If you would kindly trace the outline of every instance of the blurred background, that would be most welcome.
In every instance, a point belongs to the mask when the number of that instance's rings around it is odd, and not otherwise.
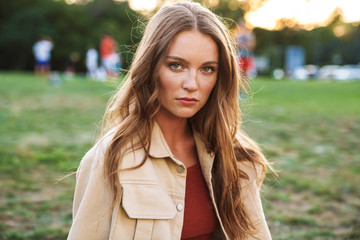
[[[239,96],[239,103],[243,111],[244,128],[263,148],[265,154],[278,171],[279,177],[269,175],[263,188],[263,204],[273,239],[360,239],[360,64],[360,1],[343,0],[198,0],[224,18],[236,42],[239,66],[250,81],[250,92]],[[74,175],[64,177],[76,170],[82,157],[94,143],[99,133],[99,126],[107,101],[126,73],[144,29],[146,19],[169,0],[14,0],[0,2],[0,229],[0,239],[66,239],[72,217],[71,210],[75,179]]]
[[[358,11],[360,4],[356,1],[346,0],[342,1],[334,0],[329,1],[319,0],[252,0],[248,1],[234,0],[203,0],[202,3],[210,7],[214,12],[233,21],[229,21],[229,27],[236,32],[236,23],[243,21],[256,37],[256,42],[253,48],[256,64],[256,71],[260,74],[270,75],[276,70],[283,70],[286,75],[301,79],[312,77],[325,78],[334,78],[339,80],[360,78],[359,68],[360,56],[360,40],[359,25],[360,17]],[[76,66],[76,71],[86,72],[86,52],[91,45],[98,49],[103,35],[107,33],[115,39],[119,47],[118,51],[123,54],[123,67],[127,68],[131,61],[134,48],[141,38],[143,19],[164,4],[166,0],[133,0],[129,1],[121,0],[35,0],[31,1],[23,0],[1,2],[0,27],[0,70],[21,70],[31,71],[34,67],[33,45],[42,36],[47,36],[51,38],[54,44],[51,54],[51,61],[52,69],[59,71],[65,71],[66,65],[72,53],[78,54]],[[279,71],[275,71],[280,78]]]

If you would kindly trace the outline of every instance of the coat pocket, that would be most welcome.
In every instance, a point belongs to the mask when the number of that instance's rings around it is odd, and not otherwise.
[[[127,184],[122,184],[123,191],[122,202],[122,207],[129,218],[136,220],[136,223],[134,231],[134,239],[152,239],[156,236],[162,236],[161,239],[171,239],[171,226],[168,220],[173,219],[176,215],[177,211],[172,199],[159,185],[153,184],[144,184],[131,183]],[[169,238],[162,238],[166,236]]]

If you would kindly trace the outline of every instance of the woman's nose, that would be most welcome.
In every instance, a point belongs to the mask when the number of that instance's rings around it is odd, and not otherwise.
[[[189,91],[193,91],[197,90],[198,86],[197,79],[197,71],[195,70],[189,70],[187,74],[186,73],[186,78],[183,83],[183,88],[188,90]]]

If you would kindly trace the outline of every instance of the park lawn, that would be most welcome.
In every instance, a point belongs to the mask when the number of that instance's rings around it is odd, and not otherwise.
[[[0,238],[9,239],[66,239],[72,217],[71,209],[75,180],[75,174],[60,181],[59,179],[75,171],[82,157],[95,141],[106,104],[114,88],[112,83],[102,83],[89,80],[85,78],[76,78],[71,81],[65,81],[59,86],[53,86],[45,79],[35,77],[30,73],[8,73],[0,72],[0,120],[1,124],[0,133],[0,220]]]
[[[246,100],[240,102],[243,112],[244,128],[250,136],[260,143],[266,155],[278,171],[279,178],[275,178],[273,174],[268,175],[262,191],[264,208],[272,234],[274,239],[360,239],[360,160],[358,152],[360,148],[360,82],[324,82],[314,81],[298,82],[287,80],[275,81],[268,78],[257,78],[252,80],[251,89]],[[59,86],[52,86],[47,80],[35,77],[32,73],[8,72],[0,72],[0,239],[65,239],[71,223],[71,210],[75,179],[74,175],[57,180],[75,171],[82,157],[95,141],[99,131],[99,124],[107,102],[114,89],[115,83],[102,83],[79,77],[64,82]]]
[[[274,239],[360,239],[360,158],[359,154],[360,144],[360,81],[356,82],[310,81],[305,82],[291,81],[280,81],[258,78],[253,80],[251,86],[250,101],[243,102],[244,116],[244,127],[250,136],[260,143],[266,155],[278,171],[279,178],[274,180],[272,175],[266,180],[263,190],[263,203],[272,234]]]

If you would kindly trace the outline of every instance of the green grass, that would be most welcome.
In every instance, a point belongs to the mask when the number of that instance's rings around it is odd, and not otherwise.
[[[274,239],[360,239],[360,159],[359,155],[360,143],[360,82],[326,82],[316,81],[298,82],[286,80],[277,81],[266,78],[257,78],[252,81],[250,93],[247,100],[241,102],[245,130],[262,146],[266,155],[278,170],[279,180],[270,174],[265,182],[262,194],[265,213]],[[71,81],[65,81],[59,86],[51,86],[47,80],[35,77],[32,73],[0,72],[0,239],[65,239],[71,223],[71,210],[75,179],[71,176],[59,182],[58,179],[76,170],[80,160],[96,139],[99,124],[107,101],[114,89],[114,84],[96,82],[79,76]]]
[[[65,239],[71,223],[71,209],[74,186],[74,176],[57,181],[62,177],[75,171],[82,157],[95,141],[97,131],[106,103],[114,88],[108,83],[101,83],[82,78],[75,78],[71,81],[65,81],[59,86],[52,86],[46,79],[36,78],[33,74],[21,73],[4,73],[0,74],[0,127],[0,217],[1,221],[0,230],[0,239]]]
[[[258,78],[252,81],[250,99],[243,104],[245,122],[244,127],[250,136],[260,143],[264,150],[265,154],[278,170],[279,179],[275,181],[271,174],[266,181],[263,193],[265,210],[274,239],[359,239],[360,205],[360,157],[359,153],[360,145],[360,82],[333,82],[309,81],[305,82],[287,81],[276,81],[268,79]]]

